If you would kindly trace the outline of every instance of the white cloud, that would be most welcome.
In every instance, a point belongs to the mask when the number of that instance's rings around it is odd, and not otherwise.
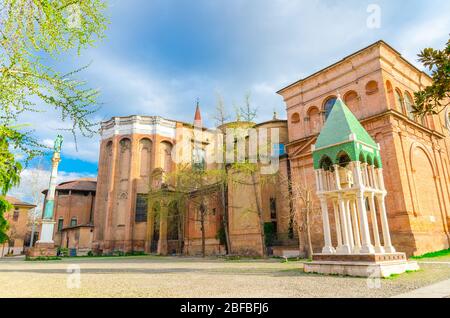
[[[275,92],[282,87],[337,61],[347,55],[381,38],[391,44],[408,59],[417,65],[416,56],[422,47],[431,46],[437,47],[447,38],[450,21],[445,15],[449,7],[444,1],[425,4],[412,1],[408,6],[390,1],[378,1],[382,10],[381,29],[370,29],[366,26],[368,1],[295,1],[289,0],[251,1],[197,1],[191,5],[168,0],[147,2],[115,2],[112,11],[111,32],[100,47],[88,50],[82,58],[85,62],[77,62],[78,67],[92,60],[91,66],[81,74],[91,86],[101,88],[103,106],[93,120],[107,120],[113,116],[125,116],[134,114],[156,115],[188,122],[192,120],[195,107],[195,99],[199,97],[206,124],[213,125],[213,116],[217,92],[222,96],[230,114],[234,114],[233,104],[242,104],[245,94],[250,91],[253,103],[258,108],[258,121],[270,119],[275,109],[281,118],[285,117],[284,102]],[[64,134],[63,156],[94,162],[98,160],[99,136],[92,139],[79,137],[77,150],[70,134]],[[28,117],[40,139],[49,144],[58,132],[56,128],[68,127],[60,121],[57,113],[49,112]],[[190,46],[191,42],[205,44],[202,46]]]
[[[439,12],[433,13],[433,18],[425,20],[409,26],[399,32],[397,49],[401,52],[403,56],[417,67],[423,70],[423,65],[417,61],[417,55],[423,48],[430,47],[440,49],[444,47],[450,32],[450,21],[448,14],[450,7],[450,5],[448,10],[443,9]]]
[[[20,184],[12,189],[8,194],[26,202],[36,204],[37,206],[36,213],[40,213],[42,211],[42,207],[44,200],[44,196],[41,192],[48,188],[50,179],[50,167],[41,166],[36,168],[27,168],[22,171]],[[57,183],[88,177],[93,178],[97,176],[84,173],[78,173],[59,171],[57,179]]]

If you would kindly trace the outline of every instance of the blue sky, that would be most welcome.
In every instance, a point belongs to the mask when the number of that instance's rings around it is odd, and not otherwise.
[[[111,0],[107,14],[111,21],[104,40],[78,56],[63,58],[57,63],[62,70],[70,70],[92,62],[91,66],[78,76],[101,90],[102,109],[91,118],[95,121],[106,120],[113,116],[122,116],[134,114],[155,115],[186,121],[194,119],[195,99],[199,97],[204,120],[212,127],[217,95],[221,95],[230,114],[234,114],[233,105],[241,105],[245,95],[250,92],[252,102],[258,109],[258,120],[271,119],[274,110],[284,119],[285,113],[282,98],[276,94],[277,90],[330,64],[380,39],[389,43],[417,66],[416,54],[426,46],[443,47],[450,32],[450,1],[378,1],[258,0]],[[99,136],[90,139],[80,137],[77,151],[72,137],[68,134],[65,138],[60,169],[65,178],[97,174]],[[50,146],[58,128],[65,127],[56,114],[50,112],[28,116],[23,119],[30,123],[39,139]],[[370,4],[380,5],[381,28],[368,28],[366,21],[370,14],[367,10]],[[35,162],[28,169],[35,169]]]

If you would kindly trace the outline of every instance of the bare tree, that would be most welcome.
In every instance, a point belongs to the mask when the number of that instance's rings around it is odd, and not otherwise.
[[[285,200],[289,202],[289,212],[288,216],[290,221],[292,220],[293,225],[297,231],[299,242],[299,250],[301,254],[305,254],[307,258],[311,258],[313,251],[311,232],[312,219],[318,210],[315,204],[314,197],[314,190],[310,183],[298,181],[294,182],[290,176],[283,176],[279,175],[279,194]],[[282,191],[287,188],[289,191]]]
[[[257,116],[257,107],[253,107],[251,104],[251,93],[249,92],[245,95],[244,100],[244,104],[240,109],[239,113],[240,113],[243,120],[248,122],[252,122]]]
[[[228,202],[227,198],[228,194],[228,171],[226,165],[222,163],[218,165],[218,169],[220,173],[217,174],[219,178],[217,180],[220,185],[220,200],[223,212],[222,225],[224,229],[225,234],[226,246],[228,254],[232,253],[231,242],[229,235],[229,226],[228,221],[229,219]],[[221,132],[225,134],[225,128],[224,126],[229,119],[230,118],[225,109],[224,102],[222,96],[218,94],[217,96],[216,113],[214,117],[216,122],[216,126],[221,128]]]

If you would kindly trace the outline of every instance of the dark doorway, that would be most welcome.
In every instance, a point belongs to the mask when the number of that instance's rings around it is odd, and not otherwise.
[[[157,253],[159,237],[160,224],[159,223],[159,217],[155,217],[154,220],[153,228],[153,232],[150,251],[152,253]]]
[[[160,229],[160,206],[159,202],[155,202],[152,207],[153,223],[153,232],[152,239],[150,243],[150,252],[153,253],[157,253],[159,237]]]

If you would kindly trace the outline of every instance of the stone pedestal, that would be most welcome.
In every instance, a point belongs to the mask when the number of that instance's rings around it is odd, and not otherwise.
[[[388,277],[394,274],[401,274],[407,271],[414,271],[419,269],[417,262],[412,262],[407,260],[405,253],[385,253],[381,254],[314,254],[312,262],[303,264],[305,273],[314,273],[330,275],[337,275],[363,277]]]
[[[54,244],[55,243],[45,243],[37,242],[35,246],[31,248],[27,251],[27,256],[32,258],[41,257],[53,257],[57,256],[57,249]]]
[[[53,239],[53,232],[55,221],[46,219],[42,219],[41,228],[40,239],[36,242],[35,246],[29,249],[27,253],[27,257],[55,257],[57,254],[57,249],[55,246]]]

